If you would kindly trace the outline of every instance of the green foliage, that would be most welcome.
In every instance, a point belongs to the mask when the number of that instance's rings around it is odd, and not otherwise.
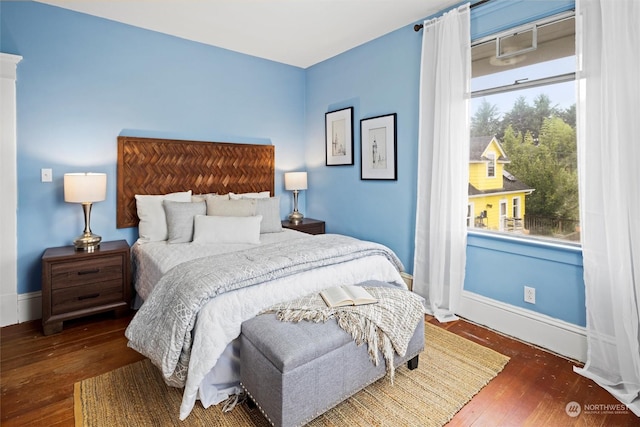
[[[499,113],[497,106],[490,104],[484,98],[481,104],[471,121],[471,136],[485,136],[489,135],[492,136],[497,135],[500,127]]]
[[[511,110],[504,114],[502,121],[498,117],[497,106],[491,105],[485,99],[472,119],[472,136],[496,135],[500,141],[511,162],[505,168],[520,180],[536,190],[527,197],[526,213],[547,217],[578,218],[577,156],[576,150],[575,105],[563,111],[552,105],[550,98],[543,94],[534,99],[533,105],[529,105],[524,97],[517,98]],[[496,129],[493,134],[486,131]]]

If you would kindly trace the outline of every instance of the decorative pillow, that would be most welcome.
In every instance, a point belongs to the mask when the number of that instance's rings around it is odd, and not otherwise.
[[[196,215],[194,222],[194,243],[239,243],[260,244],[260,224],[262,219],[262,215],[241,217],[219,216],[208,216]]]
[[[204,194],[192,194],[191,201],[192,202],[198,202],[205,201],[207,197],[212,197],[217,196],[217,193],[208,193]],[[227,199],[228,199],[228,196],[225,195]]]
[[[206,201],[207,207],[207,215],[214,216],[224,216],[235,217],[254,216],[256,213],[256,199],[228,200],[208,197]]]
[[[261,233],[267,233],[282,232],[282,227],[280,213],[280,197],[273,197],[271,198],[260,198],[256,199],[257,204],[256,207],[256,215],[261,215],[263,219],[261,223],[260,230]]]
[[[264,192],[254,193],[243,193],[237,194],[233,193],[229,193],[229,198],[233,200],[246,199],[252,199],[269,198],[270,196],[270,192],[268,191],[262,191]]]
[[[206,215],[206,204],[204,201],[196,202],[179,202],[163,200],[163,206],[165,211],[168,233],[168,243],[185,243],[193,241],[194,216],[198,215]]]
[[[168,234],[165,212],[162,204],[163,200],[183,202],[191,202],[191,190],[184,192],[179,192],[162,195],[135,195],[137,210],[137,214],[140,221],[138,227],[139,235],[139,239],[146,242],[167,240]]]
[[[218,194],[207,194],[205,198],[205,201],[209,199],[218,200],[229,200],[229,194],[220,195]]]

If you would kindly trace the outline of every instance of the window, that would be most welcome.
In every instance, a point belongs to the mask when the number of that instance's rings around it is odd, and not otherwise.
[[[495,173],[496,163],[495,154],[493,153],[488,153],[487,156],[488,160],[487,165],[487,177],[491,178],[495,177]]]
[[[472,42],[472,86],[469,201],[479,210],[469,213],[467,217],[483,217],[484,228],[493,231],[573,241],[580,240],[578,205],[575,99],[575,20],[572,11]],[[511,201],[511,210],[506,206]]]
[[[514,197],[512,201],[512,214],[513,218],[518,219],[521,217],[520,208],[520,197]]]

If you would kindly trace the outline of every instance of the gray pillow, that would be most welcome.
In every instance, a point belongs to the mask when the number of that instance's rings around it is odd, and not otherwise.
[[[256,215],[262,215],[262,220],[260,228],[260,233],[268,233],[281,232],[282,230],[280,211],[280,202],[279,197],[273,197],[269,198],[260,198],[256,199],[257,204],[256,207]]]
[[[197,202],[176,202],[167,200],[163,200],[163,206],[165,211],[168,233],[168,243],[184,243],[193,241],[194,219],[195,215],[205,215],[207,207],[205,201]]]

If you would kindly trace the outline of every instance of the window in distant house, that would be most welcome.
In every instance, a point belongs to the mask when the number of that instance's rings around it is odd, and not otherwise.
[[[514,197],[512,200],[512,217],[518,219],[521,217],[520,208],[520,197]]]
[[[467,227],[474,227],[474,218],[473,214],[474,210],[474,205],[473,203],[469,203],[468,205],[467,212],[467,218],[466,223],[467,221]]]
[[[469,163],[469,195],[476,209],[468,214],[468,218],[486,217],[484,228],[490,231],[520,234],[524,237],[534,237],[568,241],[580,241],[577,178],[575,84],[575,25],[574,12],[567,12],[474,41],[472,47],[471,145]],[[499,210],[506,208],[500,200],[512,200],[512,209],[506,212]],[[494,157],[487,155],[489,146]]]
[[[487,156],[488,161],[487,164],[487,177],[491,178],[495,177],[495,173],[496,163],[495,154],[493,153],[488,153]]]

